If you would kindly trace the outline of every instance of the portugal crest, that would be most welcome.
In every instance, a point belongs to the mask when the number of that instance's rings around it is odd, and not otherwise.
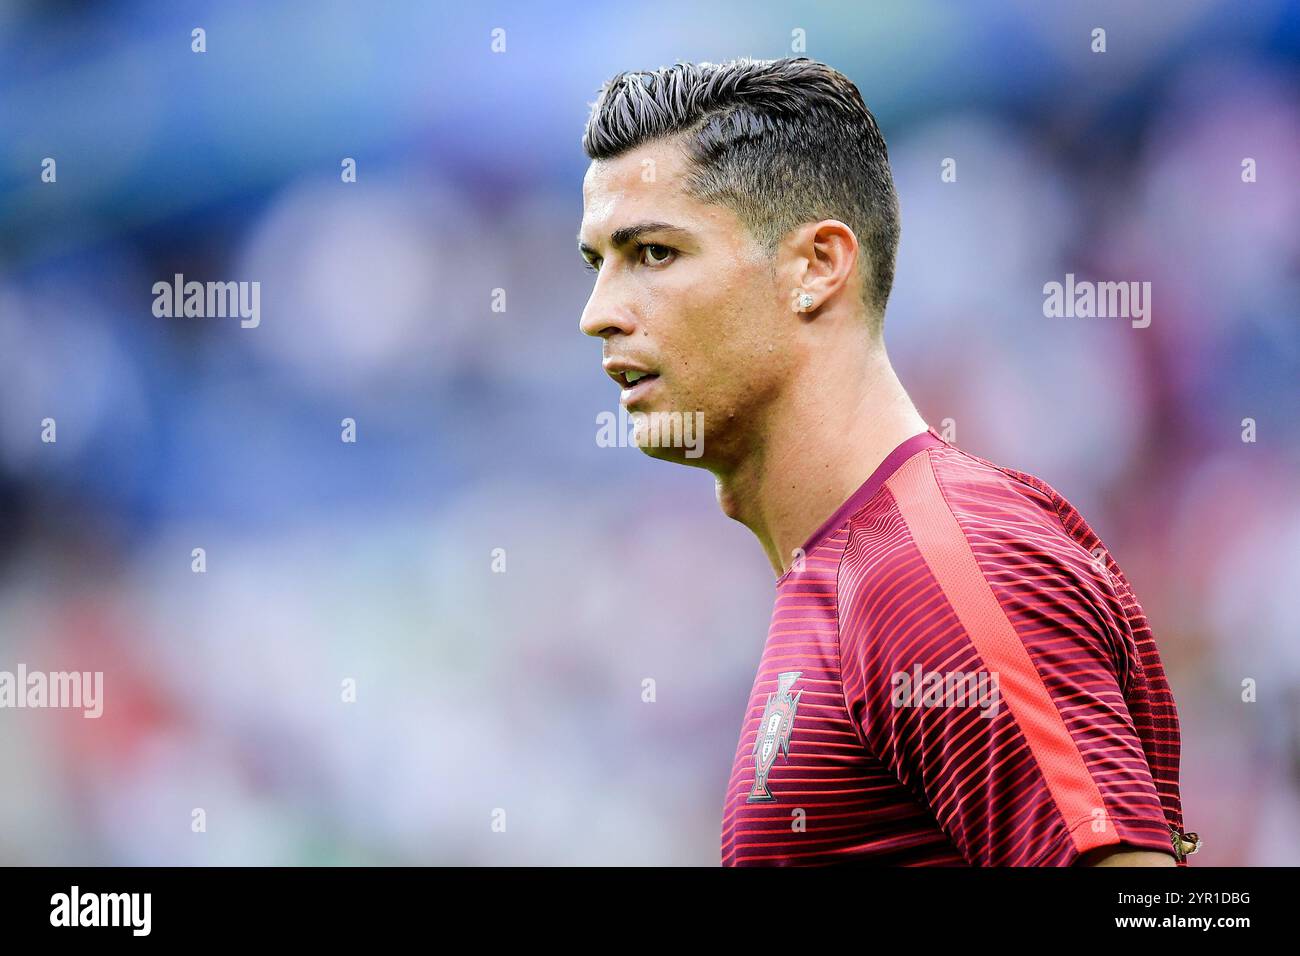
[[[747,798],[747,803],[772,802],[776,800],[767,785],[767,778],[779,749],[788,760],[790,737],[802,689],[792,697],[790,690],[794,682],[801,676],[801,672],[785,672],[778,675],[778,690],[769,695],[757,733],[753,750],[755,766],[754,784]]]

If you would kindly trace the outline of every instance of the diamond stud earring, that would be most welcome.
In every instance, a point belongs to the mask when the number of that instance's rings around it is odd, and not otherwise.
[[[814,304],[814,297],[811,293],[805,292],[801,292],[798,297],[798,305],[801,311],[806,311],[812,308]]]

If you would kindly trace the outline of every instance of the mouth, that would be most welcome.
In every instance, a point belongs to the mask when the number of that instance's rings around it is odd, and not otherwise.
[[[620,403],[626,407],[640,399],[652,389],[659,378],[658,374],[641,369],[608,367],[606,371],[622,388],[620,396]]]
[[[651,373],[624,373],[625,385],[620,395],[620,403],[627,408],[634,402],[644,397],[653,387],[658,380],[658,375]]]

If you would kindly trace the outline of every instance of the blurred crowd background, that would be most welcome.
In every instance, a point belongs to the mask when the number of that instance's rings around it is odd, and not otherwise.
[[[1300,853],[1300,649],[1296,605],[1300,542],[1300,179],[1300,10],[1295,3],[714,3],[649,5],[369,3],[7,3],[0,6],[0,670],[103,670],[106,714],[0,709],[0,864],[716,864],[723,793],[771,609],[773,575],[755,540],[718,511],[710,475],[597,444],[597,415],[617,409],[617,391],[599,369],[600,345],[576,329],[591,281],[577,254],[584,118],[602,82],[622,69],[805,52],[854,78],[888,138],[904,219],[899,271],[885,326],[891,355],[924,415],[968,451],[1044,477],[1080,507],[1132,580],[1153,624],[1182,717],[1184,819],[1206,844],[1196,864],[1295,864]],[[1066,277],[1152,282],[1152,323],[1043,317],[1043,285]],[[261,282],[261,326],[244,330],[236,319],[154,317],[152,285],[186,279]],[[57,183],[40,181],[43,158],[57,159]],[[340,182],[343,158],[356,159],[357,183]],[[207,53],[191,52],[192,28],[206,29]],[[957,159],[957,182],[940,182],[943,159]],[[56,419],[57,443],[41,442],[42,419]],[[1242,159],[1255,159],[1258,181],[1242,182]],[[1094,27],[1106,29],[1106,53],[1092,53]],[[358,441],[339,440],[350,416]]]

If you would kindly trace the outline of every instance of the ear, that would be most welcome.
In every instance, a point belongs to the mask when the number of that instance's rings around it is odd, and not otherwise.
[[[791,309],[800,312],[815,312],[832,302],[846,290],[855,291],[854,275],[859,255],[858,240],[850,227],[841,221],[830,219],[798,226],[787,239],[787,269],[782,271],[790,285]],[[811,297],[811,306],[800,305],[800,294]]]

